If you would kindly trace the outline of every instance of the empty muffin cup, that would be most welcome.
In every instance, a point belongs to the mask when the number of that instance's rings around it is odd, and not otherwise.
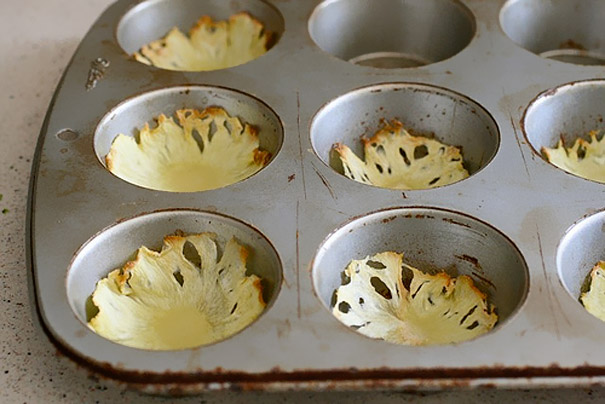
[[[146,214],[126,220],[105,229],[85,243],[75,255],[67,275],[67,297],[76,317],[101,335],[117,343],[137,348],[158,350],[185,349],[217,342],[236,334],[256,320],[274,301],[280,289],[282,272],[279,256],[269,240],[257,230],[239,220],[218,214],[192,210],[168,210]]]
[[[234,90],[223,88],[191,85],[166,88],[145,93],[126,100],[114,108],[102,118],[96,129],[94,140],[95,151],[102,164],[121,179],[144,188],[176,192],[194,192],[220,188],[246,179],[264,168],[279,151],[283,140],[283,131],[279,118],[266,104],[256,98]]]
[[[453,183],[476,173],[490,162],[498,150],[500,139],[497,125],[489,113],[476,102],[462,95],[440,87],[416,83],[384,83],[354,90],[331,101],[318,111],[312,121],[310,129],[311,141],[315,152],[324,163],[350,179],[370,185],[394,189],[425,189]],[[353,168],[361,163],[344,165],[342,157],[347,154],[356,161],[353,154],[361,158],[366,157],[366,170]],[[402,133],[402,128],[415,137],[401,140],[400,136],[392,136],[395,132]],[[422,179],[409,184],[397,183],[396,179],[406,180],[411,177]],[[378,131],[382,133],[379,137],[387,142],[383,145],[375,141]],[[373,175],[381,180],[375,181],[367,170],[378,170]],[[451,176],[462,169],[466,172],[464,176]],[[369,152],[376,157],[370,165]],[[394,151],[385,149],[394,147]]]
[[[602,154],[603,144],[602,139],[605,128],[604,118],[605,110],[601,104],[605,96],[605,80],[587,80],[565,84],[543,92],[529,105],[525,112],[522,122],[522,127],[525,135],[534,152],[556,167],[576,176],[603,183],[605,179],[605,171],[599,162]]]
[[[545,58],[580,65],[605,65],[605,32],[602,28],[602,17],[605,13],[605,3],[599,0],[562,0],[554,2],[550,0],[509,0],[502,8],[500,14],[500,21],[503,30],[515,43],[527,50]]]
[[[121,19],[117,28],[117,41],[124,51],[141,62],[170,70],[202,71],[226,68],[249,62],[267,52],[276,42],[284,31],[284,19],[276,8],[261,0],[249,0],[236,2],[216,0],[148,0],[134,6]]]
[[[458,1],[448,0],[375,0],[370,2],[363,0],[333,0],[321,3],[314,11],[310,18],[308,26],[311,37],[322,50],[340,59],[360,65],[381,68],[402,68],[423,66],[449,58],[458,53],[469,44],[474,35],[475,29],[474,17],[470,11]],[[436,20],[444,23],[435,24]]]
[[[505,235],[488,224],[464,214],[438,208],[411,207],[388,209],[368,214],[352,221],[335,230],[320,246],[312,264],[312,273],[315,290],[323,305],[332,312],[335,308],[345,313],[357,306],[358,310],[371,300],[388,299],[392,305],[396,295],[404,295],[401,287],[407,288],[412,299],[421,291],[411,289],[404,267],[389,268],[378,260],[375,254],[389,252],[403,254],[403,262],[425,273],[434,275],[444,271],[449,277],[457,276],[460,284],[461,274],[470,277],[479,296],[485,297],[498,317],[496,329],[510,319],[524,302],[528,289],[528,268],[519,250]],[[371,279],[374,290],[368,289],[366,295],[341,306],[334,306],[339,294],[334,292],[343,284],[352,283],[352,277],[347,277],[342,274],[352,260],[364,260],[368,257],[375,257],[366,263],[377,276],[388,270],[396,271],[391,278],[401,275],[403,283],[393,281],[390,290],[386,285],[389,281],[384,282]],[[468,325],[464,321],[478,314],[479,308],[468,307],[463,313],[454,308],[442,309],[440,322],[451,321],[451,316],[460,316],[459,324],[470,330],[478,326],[471,320]],[[428,296],[426,307],[436,304],[442,292],[440,287]],[[361,332],[363,327],[371,327],[373,321],[365,321],[361,316],[351,328]],[[432,344],[436,342],[416,340],[408,343],[412,345]],[[380,305],[372,303],[369,310],[377,311]],[[397,320],[402,322],[411,321],[409,317],[402,316]],[[440,329],[439,324],[431,323],[428,328]],[[443,284],[444,291],[448,287],[448,281]]]

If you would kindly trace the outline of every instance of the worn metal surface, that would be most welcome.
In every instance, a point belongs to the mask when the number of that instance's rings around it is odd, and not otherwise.
[[[547,91],[562,84],[604,76],[603,66],[582,66],[544,59],[521,48],[506,37],[498,22],[502,1],[464,0],[475,33],[467,47],[439,62],[418,68],[388,69],[354,65],[318,48],[308,32],[308,21],[318,1],[275,1],[273,7],[241,0],[220,3],[231,12],[264,9],[279,33],[280,21],[266,7],[281,13],[285,29],[274,48],[259,59],[228,70],[194,73],[164,71],[135,62],[119,47],[115,33],[120,19],[134,4],[126,0],[115,3],[100,17],[79,47],[50,107],[41,135],[31,180],[28,234],[30,268],[40,324],[62,352],[99,374],[150,392],[176,393],[219,388],[267,389],[410,388],[465,386],[588,385],[605,382],[605,324],[588,314],[577,301],[577,268],[569,268],[569,252],[602,260],[603,213],[563,238],[571,225],[602,208],[604,185],[574,177],[546,163],[529,144],[548,139],[546,134],[529,132],[524,136],[521,120],[528,105],[544,90],[540,103],[571,92]],[[173,352],[151,352],[119,346],[96,335],[76,316],[69,303],[78,282],[67,272],[74,255],[85,242],[107,227],[146,212],[185,208],[229,215],[255,227],[274,245],[283,266],[283,283],[273,303],[261,318],[235,337],[207,347]],[[321,244],[342,225],[355,218],[371,223],[376,239],[365,233],[339,261],[359,258],[384,240],[392,246],[406,245],[388,241],[398,237],[393,226],[413,211],[402,211],[400,217],[381,226],[365,214],[394,207],[419,207],[423,213],[444,214],[450,221],[441,220],[438,229],[457,248],[442,248],[445,256],[416,251],[418,261],[436,259],[438,264],[456,264],[457,271],[470,273],[477,261],[494,287],[481,287],[500,301],[507,318],[489,334],[454,346],[406,347],[369,339],[340,324],[325,306],[330,281],[312,274],[338,271],[342,268],[310,268]],[[109,173],[97,158],[93,141],[97,125],[110,110],[131,97],[164,87],[193,84],[230,88],[256,97],[274,111],[283,124],[283,144],[269,166],[249,179],[221,189],[195,193],[170,193],[147,190],[128,184]],[[311,141],[311,120],[334,107],[328,103],[353,90],[382,83],[393,89],[414,83],[432,86],[420,103],[411,102],[424,117],[414,129],[448,139],[432,128],[470,128],[476,118],[455,110],[461,99],[483,107],[475,111],[486,119],[486,132],[451,137],[469,145],[476,166],[471,177],[453,185],[430,190],[400,192],[368,186],[349,180],[330,167],[322,137],[336,135],[315,132]],[[352,147],[354,138],[377,129],[377,122],[406,112],[393,100],[356,106],[369,120],[338,114],[332,118],[347,131],[342,138]],[[556,132],[569,119],[569,127],[604,128],[595,102],[582,103],[583,92],[576,93],[569,106],[556,107],[558,123],[550,123],[554,114],[531,114]],[[491,235],[482,250],[479,241],[467,242],[464,235],[479,227]],[[109,63],[88,90],[91,64],[100,57]],[[393,1],[377,1],[373,20],[380,26],[380,15],[389,15]],[[98,274],[129,258],[116,248],[104,268],[95,268]],[[443,91],[456,93],[459,101],[433,105]],[[444,107],[450,126],[431,115]],[[380,48],[376,52],[410,52],[409,48]],[[594,80],[581,86],[596,91],[603,83]],[[504,259],[510,275],[491,265]],[[318,257],[328,254],[333,238],[324,243]],[[428,38],[415,46],[422,48],[441,38]],[[101,233],[100,237],[121,237],[117,226],[112,233]],[[202,221],[186,230],[208,230]],[[136,244],[137,232],[128,232],[128,243]],[[456,36],[464,31],[454,27],[444,34]],[[203,7],[179,15],[204,14]],[[414,225],[424,229],[421,218],[414,216]],[[417,51],[416,61],[432,53]],[[433,7],[420,7],[422,13],[435,12]],[[514,256],[519,265],[512,265],[506,256]],[[434,24],[449,24],[446,16]],[[90,289],[91,277],[81,281]],[[154,0],[143,9],[162,3]],[[412,6],[421,1],[401,1]],[[330,35],[340,35],[336,25]],[[562,274],[569,293],[558,276]],[[434,218],[426,218],[429,229]]]

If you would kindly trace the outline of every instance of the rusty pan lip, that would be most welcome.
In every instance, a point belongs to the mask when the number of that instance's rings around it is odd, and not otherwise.
[[[67,357],[80,366],[106,379],[123,383],[140,390],[151,387],[161,388],[168,385],[179,384],[171,389],[171,393],[178,393],[180,389],[198,386],[202,387],[214,383],[229,384],[233,390],[253,390],[264,389],[265,385],[286,383],[302,386],[316,382],[332,381],[336,383],[347,381],[358,383],[365,381],[380,385],[381,381],[401,381],[408,380],[433,381],[449,383],[460,379],[464,385],[480,379],[530,379],[543,377],[552,378],[572,377],[576,378],[581,377],[592,378],[605,376],[605,367],[585,365],[574,367],[562,367],[555,363],[545,367],[525,367],[503,366],[464,368],[439,367],[410,369],[406,370],[400,369],[379,368],[373,369],[341,368],[318,371],[298,370],[286,371],[276,368],[269,372],[256,373],[225,371],[219,368],[209,371],[152,373],[148,372],[127,371],[103,362],[98,362],[80,355],[63,345],[52,336],[42,320],[41,327],[49,339],[58,349],[58,353]],[[41,317],[38,304],[36,304],[36,313]]]
[[[363,370],[352,368],[337,369],[313,372],[301,370],[286,372],[276,368],[271,372],[259,373],[237,372],[223,372],[220,368],[210,371],[153,373],[149,372],[126,371],[107,363],[95,361],[71,350],[55,338],[48,328],[43,318],[38,300],[34,298],[36,315],[40,321],[37,322],[44,333],[57,349],[58,353],[70,359],[78,366],[109,380],[127,384],[138,389],[176,384],[180,384],[182,388],[213,383],[230,383],[234,390],[248,389],[255,390],[271,383],[292,383],[299,385],[320,381],[331,381],[338,382],[347,381],[358,382],[366,380],[376,383],[386,380],[394,380],[417,379],[425,381],[436,380],[444,382],[452,382],[456,380],[462,380],[468,383],[473,380],[502,378],[511,379],[522,378],[527,379],[545,377],[583,377],[592,378],[605,376],[605,367],[585,365],[576,367],[560,367],[556,362],[547,367],[509,367],[505,366],[472,368],[431,368],[404,370],[381,368],[370,370]],[[30,272],[34,271],[34,263],[30,262]],[[28,245],[33,246],[31,237],[28,237]],[[33,281],[32,289],[36,292],[37,286]]]

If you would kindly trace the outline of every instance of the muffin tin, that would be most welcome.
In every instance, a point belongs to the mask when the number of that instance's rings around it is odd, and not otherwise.
[[[549,1],[543,0],[329,0],[325,1],[197,0],[120,0],[105,11],[83,40],[58,87],[40,135],[31,181],[27,235],[32,300],[42,329],[62,353],[103,378],[148,392],[174,394],[216,389],[385,389],[484,386],[588,385],[605,382],[605,324],[585,311],[577,300],[583,280],[597,260],[605,258],[604,185],[565,173],[540,157],[541,146],[553,146],[560,136],[570,139],[604,127],[605,67],[600,65],[604,32],[596,22],[604,10],[602,2],[582,0]],[[222,240],[234,236],[252,250],[249,269],[263,278],[267,308],[257,321],[233,337],[213,345],[182,351],[153,352],[120,346],[97,335],[85,325],[85,303],[98,279],[128,260],[138,246],[159,247],[163,236],[178,230],[189,232],[215,231]],[[494,330],[478,338],[455,345],[423,347],[400,346],[368,338],[341,324],[329,311],[332,294],[348,261],[386,250],[404,251],[410,262],[426,270],[445,269],[451,274],[468,274],[497,306],[500,320]],[[274,153],[267,167],[242,182],[206,192],[172,193],[138,188],[110,174],[102,163],[113,136],[121,131],[129,135],[159,113],[170,114],[181,107],[202,108],[216,104],[260,129],[261,146]],[[455,184],[429,190],[397,191],[359,184],[342,175],[329,150],[336,141],[361,152],[360,136],[375,133],[381,121],[398,118],[408,129],[462,147],[471,176]],[[276,33],[277,42],[267,54],[242,66],[211,72],[178,72],[162,70],[133,61],[129,54],[175,25],[187,30],[201,14],[223,19],[238,11],[248,11]]]

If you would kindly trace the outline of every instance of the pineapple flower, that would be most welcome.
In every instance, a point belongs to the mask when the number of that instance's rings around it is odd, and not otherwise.
[[[593,268],[590,273],[590,283],[588,291],[581,294],[580,300],[588,312],[600,319],[600,320],[605,321],[605,261],[599,261]]]
[[[345,175],[349,178],[359,182],[385,188],[402,190],[423,189],[437,187],[454,183],[468,177],[468,172],[463,166],[463,159],[459,148],[443,144],[436,140],[420,136],[412,136],[405,130],[400,122],[394,120],[379,131],[370,139],[362,138],[364,148],[365,162],[360,159],[350,148],[345,145],[338,143],[333,146],[342,163]]]
[[[255,275],[246,276],[247,249],[232,239],[227,243],[220,259],[213,233],[204,233],[185,236],[165,236],[162,250],[158,253],[142,246],[137,252],[136,259],[127,263],[123,268],[114,270],[98,282],[91,301],[100,310],[89,322],[89,326],[100,335],[117,343],[136,348],[155,350],[172,350],[192,348],[222,340],[237,333],[254,321],[265,308],[261,288],[261,280]]]
[[[265,30],[262,23],[244,11],[233,15],[228,20],[214,21],[210,16],[202,16],[187,35],[175,27],[164,37],[143,46],[134,56],[137,61],[150,65],[169,70],[196,71],[207,71],[227,68],[239,65],[255,59],[266,53],[273,43],[273,34]]]
[[[176,112],[179,124],[162,114],[157,118],[158,126],[151,130],[148,124],[139,132],[139,142],[133,137],[120,134],[114,139],[105,161],[110,172],[131,183],[150,189],[178,192],[193,192],[218,188],[244,180],[258,171],[268,163],[271,153],[260,149],[257,129],[247,124],[243,125],[237,117],[231,117],[222,107],[209,107],[202,111],[185,109]]]
[[[590,140],[585,140],[581,138],[577,138],[572,147],[566,148],[563,139],[558,142],[556,148],[551,148],[543,147],[541,151],[548,161],[565,171],[583,178],[603,183],[605,183],[605,142],[603,139],[597,140],[598,131],[591,131],[589,134]]]
[[[443,271],[434,275],[427,274],[404,263],[402,254],[394,252],[384,252],[358,260],[353,260],[344,271],[345,281],[336,291],[336,300],[332,313],[346,325],[369,337],[381,339],[394,343],[409,345],[426,345],[456,343],[474,338],[492,329],[498,320],[493,306],[488,304],[486,295],[475,287],[471,278],[464,275],[452,278]],[[411,270],[412,278],[408,286],[404,285],[403,269]]]

